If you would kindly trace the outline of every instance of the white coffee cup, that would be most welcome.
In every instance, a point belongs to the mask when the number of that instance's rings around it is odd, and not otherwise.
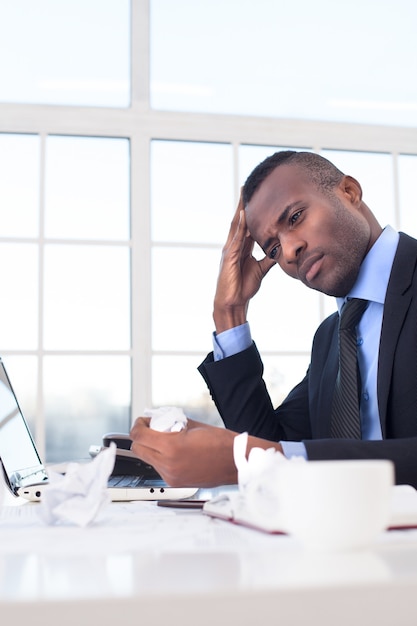
[[[282,463],[279,469],[279,508],[284,530],[297,539],[307,548],[324,551],[343,551],[369,547],[379,534],[387,527],[389,520],[392,486],[394,482],[394,467],[392,462],[385,460],[339,460],[337,461],[311,461],[303,463],[291,462]]]

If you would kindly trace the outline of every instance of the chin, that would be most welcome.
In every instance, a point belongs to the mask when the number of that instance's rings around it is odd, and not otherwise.
[[[325,286],[323,289],[319,289],[321,292],[329,296],[343,298],[347,296],[353,287],[356,281],[357,276],[356,274],[353,280],[346,280],[341,284]]]

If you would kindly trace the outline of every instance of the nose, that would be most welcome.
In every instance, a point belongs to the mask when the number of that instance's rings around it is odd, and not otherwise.
[[[297,263],[300,253],[305,249],[306,243],[298,236],[292,233],[288,233],[283,238],[281,235],[281,242],[282,257],[283,263],[287,265],[291,265]]]

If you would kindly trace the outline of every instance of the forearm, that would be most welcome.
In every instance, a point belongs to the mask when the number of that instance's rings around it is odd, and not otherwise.
[[[214,402],[227,428],[239,432],[247,431],[253,435],[276,441],[286,438],[275,415],[271,401],[262,378],[263,366],[255,346],[251,344],[250,348],[218,362],[214,362],[210,355],[198,368],[208,386]]]
[[[250,347],[214,363],[210,354],[198,369],[208,385],[213,400],[227,428],[240,432],[246,431],[252,435],[276,442],[281,440],[298,441],[311,438],[311,429],[309,413],[308,386],[308,374],[290,393],[282,404],[275,411],[263,379],[263,364],[255,345],[251,342]]]

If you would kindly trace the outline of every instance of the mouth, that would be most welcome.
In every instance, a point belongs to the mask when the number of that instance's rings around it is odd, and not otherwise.
[[[306,283],[311,284],[317,276],[321,268],[324,256],[321,254],[309,258],[304,261],[299,269],[298,273],[301,280]]]

